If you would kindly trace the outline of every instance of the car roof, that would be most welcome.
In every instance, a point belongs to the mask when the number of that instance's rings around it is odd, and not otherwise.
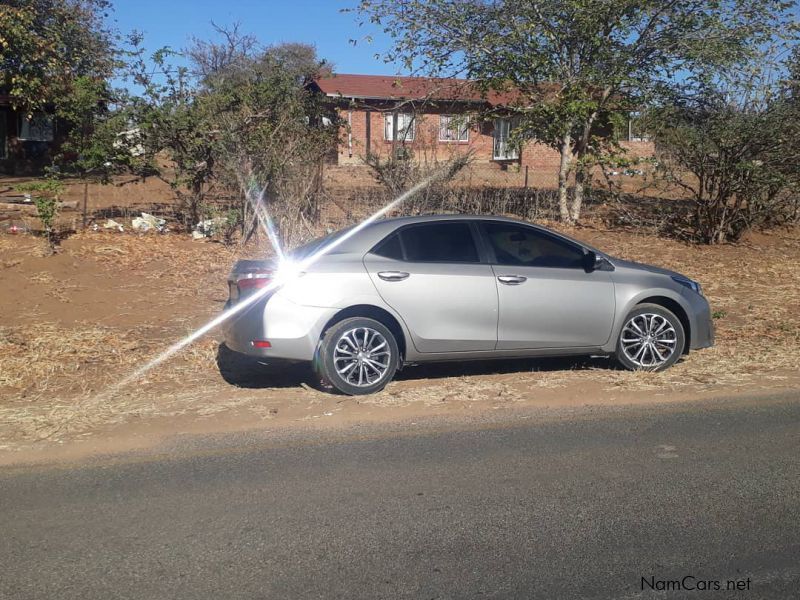
[[[362,253],[371,249],[379,242],[394,231],[406,225],[426,223],[440,221],[499,221],[513,223],[535,228],[565,239],[591,250],[598,251],[585,243],[539,225],[522,220],[508,217],[489,215],[451,214],[429,214],[425,215],[405,216],[393,217],[375,220],[354,233],[346,240],[340,244],[333,254],[355,253]],[[360,227],[356,223],[355,228]]]
[[[403,224],[445,220],[475,220],[506,221],[530,225],[530,223],[517,219],[507,217],[490,215],[451,214],[426,214],[424,215],[402,216],[386,218],[378,222]]]

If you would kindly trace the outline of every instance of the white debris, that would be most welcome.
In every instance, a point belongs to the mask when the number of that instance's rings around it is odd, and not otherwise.
[[[108,219],[103,226],[104,229],[115,229],[120,232],[124,232],[124,226],[112,219]]]
[[[216,217],[213,218],[202,220],[196,225],[192,234],[194,239],[199,239],[202,237],[211,237],[228,222],[225,217]]]
[[[136,231],[142,232],[155,231],[160,232],[164,230],[164,226],[166,222],[165,219],[155,217],[154,215],[142,212],[140,217],[137,217],[132,220],[132,228]]]

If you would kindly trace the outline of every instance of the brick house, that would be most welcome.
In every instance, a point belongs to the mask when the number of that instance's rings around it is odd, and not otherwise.
[[[393,151],[408,152],[419,160],[444,160],[456,153],[473,152],[475,166],[487,168],[506,169],[510,166],[527,167],[542,172],[558,172],[559,153],[541,143],[529,142],[520,149],[509,143],[509,135],[514,123],[511,118],[499,116],[492,120],[477,120],[477,115],[489,109],[502,116],[502,109],[514,100],[516,95],[492,93],[483,96],[472,82],[462,79],[444,79],[346,74],[336,74],[315,80],[311,88],[330,99],[342,122],[347,123],[336,153],[335,163],[339,165],[359,165],[367,155],[390,156]],[[653,152],[652,142],[636,137],[629,127],[628,139],[621,143],[637,156],[651,156]]]

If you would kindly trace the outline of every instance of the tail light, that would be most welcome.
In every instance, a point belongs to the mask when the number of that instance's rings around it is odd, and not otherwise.
[[[272,283],[273,279],[273,271],[268,270],[241,273],[235,275],[235,281],[238,295],[243,295],[248,292],[266,287]]]

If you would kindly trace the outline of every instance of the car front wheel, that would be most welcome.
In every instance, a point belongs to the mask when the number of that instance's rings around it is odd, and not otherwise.
[[[620,333],[617,345],[616,357],[623,366],[630,370],[662,371],[676,363],[682,355],[685,342],[684,328],[675,314],[660,305],[650,304],[641,304],[628,314]]]
[[[396,340],[387,327],[375,320],[363,317],[346,318],[326,331],[321,341],[315,366],[319,375],[328,383],[340,392],[350,395],[360,395],[373,393],[382,390],[395,374],[399,359],[399,352]]]

